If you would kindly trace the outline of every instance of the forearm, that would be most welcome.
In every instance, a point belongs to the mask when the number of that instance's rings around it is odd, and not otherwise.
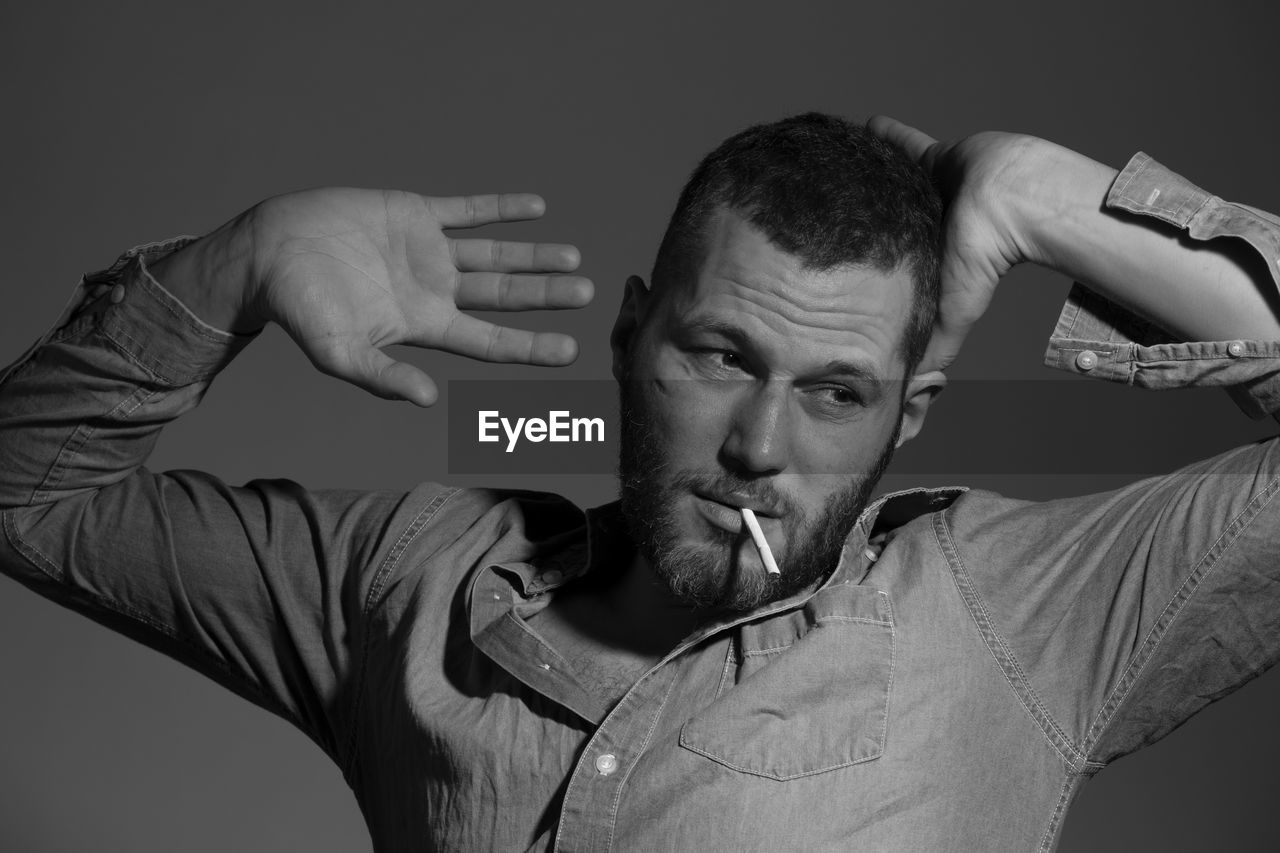
[[[1209,341],[1239,339],[1280,341],[1280,298],[1268,264],[1278,260],[1263,257],[1241,239],[1192,240],[1179,228],[1152,217],[1103,208],[1117,171],[1059,146],[1046,143],[1036,153],[1039,165],[1009,197],[1017,200],[1015,214],[1026,228],[1026,249],[1029,259],[1076,279],[1110,300],[1126,307],[1184,340]],[[1160,204],[1160,195],[1153,189],[1143,198],[1146,204]]]
[[[0,384],[0,508],[46,503],[119,482],[143,464],[164,425],[196,405],[214,374],[250,340],[250,336],[231,335],[206,326],[145,274],[136,260],[113,278],[91,277],[84,288],[84,299],[45,341],[10,370]],[[111,284],[107,291],[94,298],[98,280]]]
[[[149,266],[152,275],[193,314],[209,326],[235,333],[254,333],[266,324],[254,305],[256,276],[252,222],[257,210],[256,206],[241,214],[206,236],[178,251],[157,260]]]

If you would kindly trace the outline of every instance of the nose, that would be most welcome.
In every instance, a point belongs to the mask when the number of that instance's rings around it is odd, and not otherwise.
[[[780,473],[787,467],[789,452],[788,422],[789,418],[789,397],[787,384],[781,380],[751,383],[751,391],[740,396],[736,403],[727,434],[721,448],[721,462],[728,468],[742,474],[758,476]]]

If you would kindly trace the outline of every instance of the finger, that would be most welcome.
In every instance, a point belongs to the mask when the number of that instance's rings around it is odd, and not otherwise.
[[[352,352],[346,370],[333,370],[334,374],[380,397],[395,400],[407,400],[424,407],[434,404],[438,397],[438,390],[433,380],[424,372],[412,365],[394,360],[380,350],[371,346]]]
[[[998,276],[994,271],[967,263],[953,256],[944,261],[941,273],[943,289],[933,333],[921,362],[922,369],[946,371],[954,364],[970,332],[985,313],[993,297]]]
[[[439,348],[482,361],[550,366],[560,366],[572,363],[577,358],[578,344],[572,337],[564,334],[536,332],[501,326],[459,313],[452,319]]]
[[[580,254],[574,246],[563,244],[518,242],[483,239],[451,240],[451,249],[457,270],[464,272],[571,272],[577,268],[580,262]]]
[[[488,310],[511,311],[576,308],[590,304],[594,294],[594,284],[586,277],[553,275],[545,276],[498,273],[467,273],[462,275],[460,286],[455,298],[457,306],[464,310]]]
[[[913,160],[923,163],[930,150],[938,141],[922,131],[887,116],[877,115],[868,120],[867,127],[871,132],[901,149]]]
[[[545,211],[545,202],[539,195],[524,193],[509,193],[443,197],[424,197],[428,207],[444,228],[470,228],[499,222],[538,219]]]
[[[917,374],[935,370],[945,372],[954,364],[962,347],[968,330],[946,329],[936,325],[933,334],[917,369]]]

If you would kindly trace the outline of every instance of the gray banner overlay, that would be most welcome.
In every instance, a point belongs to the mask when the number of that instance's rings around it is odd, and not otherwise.
[[[616,470],[619,425],[616,382],[609,380],[451,380],[447,382],[448,468],[450,474],[610,474]],[[481,441],[482,432],[492,441]]]
[[[1217,389],[1152,392],[1088,380],[953,380],[932,409],[921,435],[897,452],[889,472],[896,474],[942,476],[971,474],[1056,475],[1103,474],[1145,476],[1167,472],[1242,444],[1276,435],[1275,420],[1250,421]],[[616,469],[619,427],[616,383],[612,380],[451,380],[447,384],[449,474],[613,474]],[[1187,406],[1192,403],[1221,413],[1222,429],[1209,434],[1185,428]]]

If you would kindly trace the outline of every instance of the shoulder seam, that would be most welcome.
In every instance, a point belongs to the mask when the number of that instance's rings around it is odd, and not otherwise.
[[[361,648],[352,701],[352,708],[341,769],[344,775],[351,782],[349,775],[355,763],[356,753],[356,736],[361,709],[365,675],[370,643],[368,627],[370,617],[378,602],[387,579],[411,543],[446,503],[462,489],[450,487],[438,494],[418,512],[397,539],[379,565],[372,581],[362,609],[360,630],[362,634]]]
[[[1224,528],[1166,604],[1116,685],[1108,695],[1085,736],[1082,748],[1087,756],[1102,738],[1116,713],[1128,698],[1135,683],[1140,679],[1156,650],[1205,579],[1218,565],[1221,557],[1229,551],[1241,534],[1280,491],[1280,475],[1272,478]],[[1105,766],[1096,762],[1089,762],[1095,766]]]
[[[1034,689],[1012,650],[996,628],[970,577],[951,536],[945,516],[951,511],[947,508],[934,514],[933,523],[935,538],[951,569],[954,582],[989,651],[1026,712],[1042,733],[1049,744],[1072,772],[1079,772],[1085,764],[1085,755],[1074,745],[1051,715]]]
[[[1057,803],[1051,815],[1037,853],[1047,853],[1052,849],[1068,805],[1081,778],[1079,774],[1069,772],[1064,780]]]

